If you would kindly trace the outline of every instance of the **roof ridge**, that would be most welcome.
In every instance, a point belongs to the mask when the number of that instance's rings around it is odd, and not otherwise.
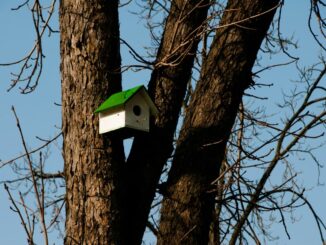
[[[113,94],[104,101],[95,111],[95,113],[98,113],[108,109],[118,107],[125,104],[128,101],[142,88],[146,89],[144,85],[140,85],[123,91],[118,92]]]

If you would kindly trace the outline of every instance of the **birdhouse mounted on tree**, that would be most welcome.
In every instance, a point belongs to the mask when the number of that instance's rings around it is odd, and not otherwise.
[[[111,132],[120,133],[121,137],[125,138],[133,136],[138,131],[142,131],[149,132],[150,126],[150,116],[156,116],[158,112],[157,108],[149,96],[145,87],[141,85],[121,92],[116,93],[112,95],[105,101],[99,106],[95,112],[99,114],[99,133],[101,134]]]

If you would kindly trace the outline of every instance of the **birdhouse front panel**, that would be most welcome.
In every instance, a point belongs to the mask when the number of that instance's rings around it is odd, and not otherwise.
[[[124,108],[117,108],[114,110],[104,111],[99,113],[99,133],[101,134],[119,129],[125,127],[126,115],[124,109]]]
[[[126,127],[134,129],[142,130],[143,131],[149,132],[150,120],[150,108],[148,104],[144,98],[144,96],[141,92],[136,94],[127,102],[125,106],[126,116]]]

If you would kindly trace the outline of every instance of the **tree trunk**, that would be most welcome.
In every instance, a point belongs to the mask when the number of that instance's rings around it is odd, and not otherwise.
[[[202,66],[201,78],[198,82],[190,103],[181,132],[167,183],[167,193],[164,199],[161,211],[161,217],[158,244],[207,244],[210,224],[213,217],[215,194],[209,191],[213,188],[210,183],[218,177],[219,171],[224,155],[226,144],[240,104],[244,91],[252,83],[251,72],[256,56],[262,41],[265,36],[273,18],[279,0],[262,1],[258,0],[233,0],[228,3],[207,58]]]
[[[119,196],[121,189],[117,183],[117,177],[121,173],[124,160],[122,140],[111,139],[106,135],[100,135],[98,131],[98,120],[94,111],[110,94],[121,90],[121,85],[119,39],[118,0],[105,1],[101,0],[78,1],[68,0],[62,0],[60,4],[61,58],[62,91],[63,147],[65,165],[64,169],[66,181],[66,231],[65,244],[83,244],[87,245],[104,244],[119,244],[121,228],[119,214],[119,209],[121,205]]]
[[[189,0],[187,1],[181,0],[172,1],[169,15],[167,19],[164,32],[158,52],[155,67],[149,83],[149,92],[159,110],[159,114],[151,128],[150,134],[136,137],[133,144],[130,155],[127,162],[127,172],[128,188],[126,194],[129,201],[125,203],[126,205],[125,228],[122,230],[126,231],[124,244],[141,244],[143,234],[145,230],[151,206],[164,165],[171,154],[173,149],[173,138],[180,112],[188,81],[190,79],[196,51],[201,34],[205,27],[205,22],[210,4],[210,0]]]

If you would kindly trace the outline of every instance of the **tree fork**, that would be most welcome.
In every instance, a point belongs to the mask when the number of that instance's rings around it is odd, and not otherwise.
[[[128,186],[126,208],[125,224],[126,238],[125,244],[141,244],[151,206],[163,168],[171,154],[173,149],[173,138],[186,89],[188,81],[191,77],[191,73],[198,44],[206,25],[207,12],[211,1],[207,0],[190,0],[186,1],[182,0],[174,0],[171,4],[170,12],[166,22],[165,29],[162,37],[155,64],[148,87],[150,95],[154,100],[159,110],[159,114],[155,121],[151,127],[151,132],[149,135],[137,136],[134,141],[127,163],[127,174]]]

